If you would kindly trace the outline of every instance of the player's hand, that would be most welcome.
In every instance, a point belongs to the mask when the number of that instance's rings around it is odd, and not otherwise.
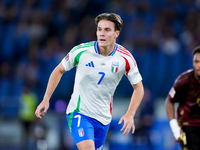
[[[186,144],[187,146],[187,141],[185,132],[184,132],[181,130],[182,131],[180,137],[180,138],[185,146]]]
[[[176,142],[178,142],[182,141],[184,144],[185,146],[187,144],[186,135],[185,133],[181,128],[180,132],[180,136],[177,140],[175,139]]]
[[[42,119],[42,115],[43,117],[46,113],[49,107],[49,101],[47,101],[43,100],[38,106],[35,112],[36,117]]]
[[[122,119],[120,119],[118,124],[122,124],[120,123],[124,122],[124,124],[121,130],[120,131],[120,132],[124,131],[123,134],[124,135],[128,135],[132,128],[132,135],[134,133],[135,129],[133,117],[132,115],[125,114],[125,115],[120,118]]]
[[[174,137],[175,141],[178,142],[182,141],[181,138],[181,134],[184,135],[186,134],[181,130],[183,129],[180,129],[180,137],[179,135],[178,139]]]

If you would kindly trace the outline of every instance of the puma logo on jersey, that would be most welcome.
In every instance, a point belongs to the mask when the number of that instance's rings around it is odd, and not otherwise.
[[[86,64],[86,66],[93,67],[94,67],[94,64],[92,60],[90,63]]]

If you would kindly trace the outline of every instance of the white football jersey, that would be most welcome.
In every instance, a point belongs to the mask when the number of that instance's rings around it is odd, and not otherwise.
[[[77,46],[72,49],[62,61],[62,65],[63,65],[66,71],[68,71],[72,68],[76,66],[77,67],[76,71],[75,82],[73,93],[66,112],[67,114],[75,111],[95,119],[99,121],[103,124],[106,125],[111,122],[112,114],[112,100],[114,92],[116,88],[124,74],[126,74],[131,84],[131,85],[136,84],[142,80],[142,78],[138,70],[137,65],[131,53],[124,48],[120,44],[115,44],[115,47],[112,53],[108,56],[103,56],[99,53],[98,46],[98,42],[96,41],[94,42],[84,43]]]

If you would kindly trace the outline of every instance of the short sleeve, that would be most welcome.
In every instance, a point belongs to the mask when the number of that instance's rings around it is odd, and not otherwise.
[[[79,45],[74,47],[62,60],[61,62],[64,67],[66,71],[68,71],[79,64],[80,57],[82,54],[83,53],[88,50],[88,47],[92,46],[94,42],[89,42],[91,43],[83,43]]]
[[[185,90],[186,88],[185,87],[186,83],[185,85],[185,80],[182,79],[182,76],[179,76],[175,81],[172,88],[170,90],[168,94],[168,98],[171,102],[176,103],[174,102],[179,102],[184,99],[186,91]]]
[[[132,57],[126,57],[126,74],[131,84],[132,85],[136,84],[142,80],[142,77],[137,66],[137,64],[135,60],[131,54],[129,55]]]
[[[128,78],[131,84],[132,85],[136,84],[142,80],[142,77],[139,71],[137,66],[132,66],[131,64],[130,70],[127,75]]]
[[[69,52],[62,60],[61,62],[65,69],[65,71],[68,71],[74,67],[74,62],[73,64],[74,60],[72,53]]]

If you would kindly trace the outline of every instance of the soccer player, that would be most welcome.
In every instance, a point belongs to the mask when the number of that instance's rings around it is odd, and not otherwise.
[[[200,46],[197,47],[193,49],[193,67],[194,69],[189,70],[179,75],[169,93],[166,99],[166,110],[172,132],[176,141],[180,142],[183,149],[194,150],[200,150]],[[177,121],[175,118],[175,110],[174,103],[178,103],[177,116]],[[183,138],[186,137],[186,139]]]
[[[133,95],[132,95],[129,107],[125,115],[119,120],[119,124],[124,123],[122,129],[124,135],[128,135],[131,130],[133,134],[135,129],[134,122],[134,116],[138,107],[140,104],[144,94],[144,91],[142,82],[142,78],[138,70],[136,62],[130,52],[120,45],[115,42],[120,33],[123,23],[121,18],[119,15],[112,13],[104,13],[97,16],[95,19],[97,26],[96,36],[97,34],[97,41],[84,43],[74,47],[54,70],[50,76],[44,98],[37,108],[35,113],[38,118],[42,118],[42,115],[45,115],[49,106],[49,101],[52,94],[58,84],[63,73],[76,66],[77,67],[76,72],[74,88],[69,104],[66,111],[69,128],[73,139],[75,142],[79,150],[102,150],[111,120],[112,114],[112,109],[113,95],[115,90],[123,75],[125,74],[128,78],[134,89]]]

